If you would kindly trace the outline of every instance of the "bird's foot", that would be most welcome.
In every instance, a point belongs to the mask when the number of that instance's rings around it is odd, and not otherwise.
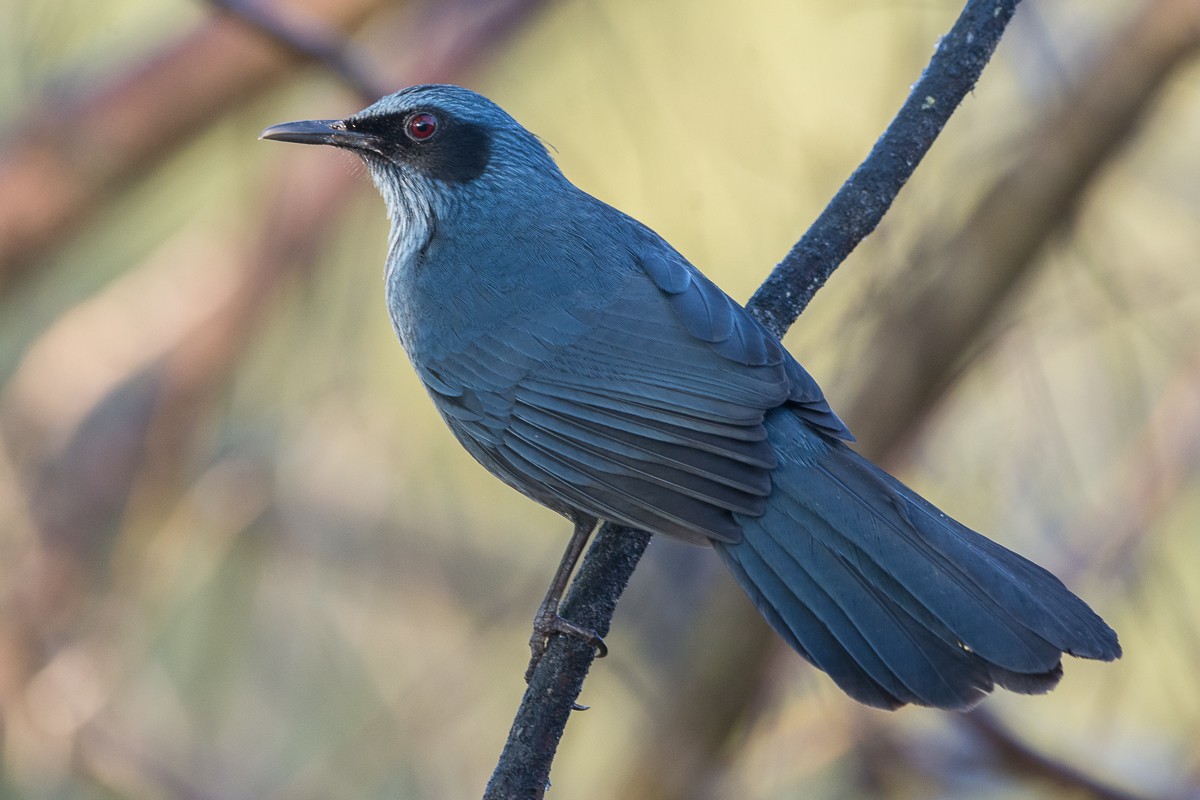
[[[596,658],[604,658],[609,651],[603,639],[595,631],[576,624],[559,615],[556,602],[542,605],[535,616],[533,628],[529,643],[531,652],[531,658],[525,674],[527,684],[531,679],[534,671],[547,649],[550,636],[557,634],[572,636],[592,646],[596,652]]]

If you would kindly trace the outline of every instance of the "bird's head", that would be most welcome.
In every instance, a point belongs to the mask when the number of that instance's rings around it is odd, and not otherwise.
[[[311,120],[283,123],[265,129],[259,138],[299,143],[329,145],[353,152],[362,158],[388,206],[395,224],[403,228],[441,217],[467,198],[498,190],[523,193],[544,191],[548,181],[559,182],[563,177],[541,141],[490,100],[470,90],[450,85],[424,85],[411,87],[385,97],[360,112],[341,120]]]

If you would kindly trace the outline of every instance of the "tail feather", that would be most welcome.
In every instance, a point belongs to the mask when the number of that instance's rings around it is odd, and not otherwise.
[[[834,481],[861,510],[874,517],[882,535],[849,539],[873,550],[872,555],[905,585],[919,589],[923,601],[946,610],[949,625],[963,638],[977,638],[993,652],[989,656],[1010,669],[1024,672],[1044,665],[1045,648],[1033,645],[1027,653],[1022,645],[1036,644],[1027,634],[1033,632],[1057,650],[1085,658],[1110,660],[1121,655],[1116,635],[1084,602],[1069,591],[1054,574],[952,519],[890,475],[838,442],[817,466],[826,479]],[[974,606],[982,606],[1008,629],[1016,629],[1020,642],[1011,642],[987,622],[982,630],[973,630],[985,619]],[[882,502],[894,513],[877,514]]]
[[[815,536],[802,529],[788,538],[787,546],[767,537],[754,540],[752,547],[759,562],[771,569],[792,595],[774,594],[794,613],[796,605],[808,605],[849,656],[879,686],[901,703],[913,702],[946,707],[967,707],[981,698],[992,685],[985,669],[971,655],[947,646],[870,580],[823,544],[819,534]]]
[[[973,668],[985,670],[989,679],[978,684],[983,693],[990,691],[995,684],[1013,691],[1026,694],[1036,694],[1050,692],[1062,677],[1061,663],[1056,649],[1053,664],[1046,669],[1027,672],[1018,672],[1006,669],[972,652],[935,616],[901,584],[871,561],[864,559],[857,562],[881,593],[909,614],[916,621],[937,638],[942,647],[949,649],[960,659],[969,657]]]
[[[766,513],[759,517],[737,516],[744,536],[739,544],[715,543],[719,553],[773,627],[803,655],[826,672],[849,694],[867,704],[888,708],[911,703],[947,708],[970,708],[997,685],[1022,693],[1048,692],[1061,678],[1061,653],[1110,660],[1121,654],[1116,635],[1093,611],[1047,571],[952,520],[903,485],[840,443],[819,435],[791,414],[777,412],[768,418],[769,435],[780,456]]]
[[[739,559],[732,558],[728,548],[716,545],[717,551],[770,625],[803,657],[832,676],[845,692],[860,702],[876,707],[894,709],[906,704],[887,690],[871,676],[834,636],[829,627],[818,618],[805,603],[800,600],[753,549],[737,547]]]

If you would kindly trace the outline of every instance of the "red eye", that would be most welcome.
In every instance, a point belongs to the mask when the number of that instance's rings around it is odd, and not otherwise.
[[[407,136],[414,141],[419,142],[425,141],[431,138],[438,129],[438,120],[433,114],[426,112],[419,112],[410,116],[405,123]]]

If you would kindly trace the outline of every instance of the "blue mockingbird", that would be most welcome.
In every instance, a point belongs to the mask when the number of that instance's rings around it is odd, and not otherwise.
[[[768,331],[650,229],[575,187],[565,178],[541,142],[490,100],[460,87],[437,85],[406,88],[343,120],[291,122],[267,128],[262,138],[341,147],[361,156],[386,203],[392,223],[386,265],[387,303],[394,329],[440,413],[463,446],[503,482],[574,521],[575,534],[538,615],[531,644],[536,662],[550,633],[565,632],[603,643],[557,614],[559,597],[596,520],[608,520],[713,547],[767,620],[786,641],[859,702],[889,709],[908,703],[959,709],[969,708],[997,685],[1022,693],[1048,692],[1062,676],[1061,655],[1110,660],[1121,655],[1116,633],[1051,573],[955,521],[845,445],[852,437],[809,374]]]

